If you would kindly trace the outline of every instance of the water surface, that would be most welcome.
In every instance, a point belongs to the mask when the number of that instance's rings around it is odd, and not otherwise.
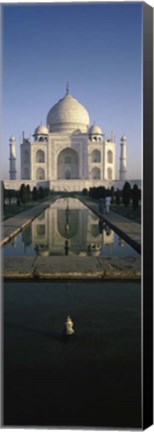
[[[69,198],[60,198],[41,214],[25,229],[9,243],[3,249],[4,256],[48,256],[79,255],[83,256],[88,255],[99,256],[107,256],[134,257],[138,256],[137,252],[112,230],[107,225],[102,224],[98,217],[77,199]]]
[[[4,283],[4,401],[5,415],[4,420],[5,426],[42,426],[47,427],[62,426],[118,428],[141,428],[141,348],[140,283],[96,282],[61,282],[33,283],[29,282]],[[74,323],[75,337],[68,343],[64,342],[62,336],[65,320],[69,313]]]

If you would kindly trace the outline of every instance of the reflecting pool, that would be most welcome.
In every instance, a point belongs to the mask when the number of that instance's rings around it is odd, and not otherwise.
[[[77,199],[73,198],[60,198],[53,204],[36,218],[34,221],[9,243],[4,247],[3,252],[4,256],[49,256],[78,255],[83,256],[87,255],[98,256],[121,256],[134,257],[139,256],[137,252],[112,230],[105,224],[91,211]]]
[[[5,282],[4,287],[4,407],[5,411],[4,422],[5,426],[42,426],[46,427],[63,426],[89,427],[120,428],[141,428],[141,307],[141,290],[140,283],[120,282],[115,281],[109,282],[62,282],[32,283],[28,281],[23,283],[15,282]],[[62,334],[66,318],[69,313],[74,323],[75,334],[72,340],[67,343],[62,340]]]

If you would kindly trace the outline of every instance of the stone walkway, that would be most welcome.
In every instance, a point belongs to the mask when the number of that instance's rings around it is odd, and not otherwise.
[[[80,200],[91,209],[95,214],[96,214],[100,217],[102,217],[105,222],[118,234],[125,240],[140,254],[141,254],[141,225],[137,223],[136,223],[131,220],[111,211],[108,213],[105,211],[102,215],[99,211],[98,207],[98,203],[95,203],[85,197]]]
[[[60,257],[53,256],[49,257],[4,257],[3,270],[3,276],[7,279],[31,279],[35,280],[50,279],[50,280],[57,279],[101,279],[110,280],[114,279],[123,280],[140,280],[141,274],[141,270],[140,257],[135,258],[103,257],[91,257],[87,256],[83,257],[75,256],[64,256]]]
[[[29,224],[41,213],[53,203],[57,199],[57,195],[55,199],[55,197],[51,198],[51,201],[47,200],[41,203],[30,209],[24,211],[2,222],[1,227],[1,240],[0,245],[4,245],[7,243],[15,236],[24,228]]]

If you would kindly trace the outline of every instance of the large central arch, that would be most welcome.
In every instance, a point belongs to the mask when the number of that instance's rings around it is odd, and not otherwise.
[[[78,155],[76,151],[70,148],[66,148],[60,152],[58,156],[57,163],[57,167],[58,179],[79,179],[79,160]]]

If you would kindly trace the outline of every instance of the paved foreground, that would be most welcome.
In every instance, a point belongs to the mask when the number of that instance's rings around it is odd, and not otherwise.
[[[60,257],[53,256],[49,257],[4,257],[3,276],[8,279],[14,278],[17,279],[31,279],[35,280],[50,279],[122,279],[136,280],[141,278],[141,268],[140,257],[135,258],[127,257],[129,258],[109,257],[91,257],[87,256],[83,257],[79,256],[64,256]]]

